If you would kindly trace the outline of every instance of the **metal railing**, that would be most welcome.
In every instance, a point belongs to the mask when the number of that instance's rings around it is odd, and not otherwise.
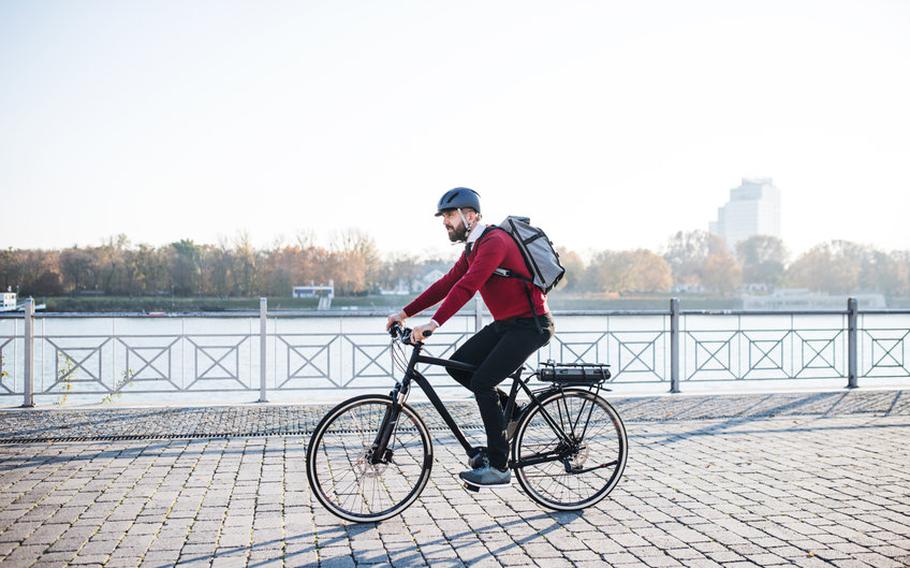
[[[388,337],[381,331],[380,313],[268,313],[267,300],[262,298],[259,313],[174,315],[168,317],[36,314],[30,300],[23,314],[2,317],[0,331],[0,398],[22,396],[23,406],[34,406],[36,396],[209,393],[258,392],[258,401],[266,402],[270,392],[387,386],[394,373]],[[678,299],[671,299],[669,311],[556,311],[557,336],[532,358],[531,364],[547,360],[611,364],[616,383],[664,384],[672,394],[680,392],[682,384],[732,381],[846,379],[846,388],[857,388],[860,378],[910,377],[907,353],[910,346],[910,311],[859,311],[855,299],[850,298],[845,311],[816,311],[788,312],[680,310]],[[473,314],[460,313],[426,345],[429,354],[446,358],[485,323],[480,303],[476,301]],[[423,369],[440,386],[455,385],[439,367]]]

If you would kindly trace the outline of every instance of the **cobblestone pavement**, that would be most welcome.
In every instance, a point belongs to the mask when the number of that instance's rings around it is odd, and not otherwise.
[[[456,481],[465,457],[452,436],[434,431],[437,462],[423,496],[399,517],[378,524],[356,525],[337,520],[312,500],[304,474],[305,435],[6,443],[0,446],[0,566],[104,565],[109,566],[302,566],[407,565],[676,566],[910,566],[910,413],[900,390],[881,394],[852,392],[833,405],[831,399],[777,395],[731,397],[726,412],[716,399],[712,418],[690,398],[618,400],[630,437],[630,458],[622,481],[607,499],[582,513],[557,513],[541,509],[516,487],[470,494]],[[4,432],[10,435],[8,415],[37,432],[50,419],[46,411],[4,413]],[[633,411],[635,403],[649,409],[646,421]],[[94,420],[107,425],[105,411],[95,410]]]

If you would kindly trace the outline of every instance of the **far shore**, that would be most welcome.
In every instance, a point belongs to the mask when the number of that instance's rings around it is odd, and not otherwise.
[[[259,297],[182,297],[160,296],[137,297],[100,295],[96,296],[77,296],[35,297],[36,304],[46,304],[45,312],[212,312],[259,309]],[[668,309],[671,294],[616,296],[558,293],[549,296],[549,304],[552,310]],[[335,297],[332,302],[331,309],[366,310],[383,310],[400,308],[416,297],[417,293],[405,295],[376,295]],[[738,297],[718,297],[695,295],[677,295],[685,309],[740,309],[743,301]],[[268,297],[268,310],[317,310],[317,298]]]
[[[260,297],[190,297],[154,296],[140,297],[95,295],[89,296],[35,297],[35,303],[46,305],[45,312],[218,312],[259,310]],[[688,294],[644,294],[623,296],[602,294],[576,294],[557,291],[550,294],[548,300],[551,310],[668,310],[671,296],[679,298],[681,309],[708,309],[735,310],[743,308],[743,299],[737,296],[719,296]],[[376,311],[392,310],[400,308],[416,297],[415,293],[404,295],[383,295],[345,296],[335,297],[330,307],[334,310],[353,310]],[[269,311],[291,310],[296,311],[317,309],[318,302],[317,298],[293,298],[282,296],[270,296],[268,300]],[[910,298],[888,298],[888,308],[910,309]]]

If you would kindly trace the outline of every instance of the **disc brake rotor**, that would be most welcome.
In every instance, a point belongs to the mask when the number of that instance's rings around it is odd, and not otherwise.
[[[371,464],[367,456],[363,455],[355,462],[353,467],[355,474],[358,479],[365,478],[376,478],[381,476],[384,472],[388,465],[383,463]]]

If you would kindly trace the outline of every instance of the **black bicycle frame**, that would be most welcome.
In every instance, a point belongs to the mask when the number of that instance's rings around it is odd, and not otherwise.
[[[387,410],[382,422],[383,426],[378,433],[373,445],[370,461],[375,464],[387,460],[387,446],[397,424],[403,402],[411,386],[412,381],[417,383],[465,450],[469,454],[475,449],[467,439],[428,380],[414,368],[419,363],[440,366],[468,372],[477,371],[475,366],[457,361],[421,355],[422,344],[418,343],[414,346],[407,369],[401,382],[396,384],[395,389],[390,393],[393,403]],[[513,380],[507,407],[504,411],[504,416],[511,416],[519,386],[528,395],[531,401],[528,409],[535,405],[540,406],[538,398],[527,385],[534,373],[522,381],[521,374],[525,367],[521,366],[514,372],[506,377]],[[561,427],[542,406],[541,411],[545,420],[565,444],[571,445],[575,442],[566,436]],[[559,459],[555,456],[546,455],[529,462],[522,461],[521,466]],[[516,463],[509,466],[514,468]]]

